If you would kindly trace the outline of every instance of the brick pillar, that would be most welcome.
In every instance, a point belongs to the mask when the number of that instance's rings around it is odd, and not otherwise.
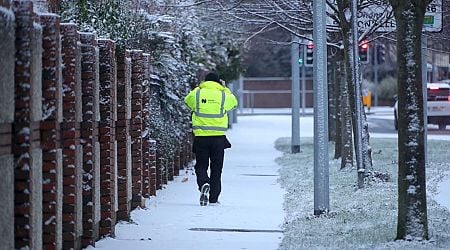
[[[156,171],[156,157],[157,145],[156,140],[151,139],[150,141],[149,139],[149,153],[150,167],[149,165],[150,171],[150,195],[156,196],[157,185],[156,187],[157,180]]]
[[[115,43],[110,40],[98,40],[100,55],[100,117],[99,130],[100,152],[101,158],[100,162],[101,210],[100,236],[107,236],[114,237],[114,231],[116,219],[115,206],[116,187],[115,150],[115,115],[114,117],[116,79]]]
[[[117,116],[116,129],[117,151],[117,182],[118,196],[117,200],[118,204],[117,217],[118,220],[128,220],[131,207],[131,156],[131,138],[129,129],[129,125],[131,116],[131,60],[128,52],[116,54],[117,64]]]
[[[162,184],[168,184],[169,179],[170,167],[170,156],[168,155],[160,157],[163,160],[161,160],[163,168],[162,177]]]
[[[42,249],[42,157],[40,148],[39,121],[42,117],[41,106],[41,79],[42,31],[39,26],[34,26],[33,6],[31,1],[14,1],[12,5],[16,20],[15,61],[15,108],[13,128],[13,150],[15,165],[15,186],[14,191],[15,213],[14,225],[15,231],[15,248]]]
[[[189,149],[191,146],[189,141],[190,135],[190,133],[184,136],[183,143],[181,146],[181,167],[182,169],[187,168],[190,160],[189,157]]]
[[[180,146],[179,151],[179,169],[181,170],[185,168],[185,155],[186,155],[185,151],[186,145],[185,138],[183,138],[183,141]]]
[[[188,162],[190,162],[194,160],[195,158],[195,156],[192,150],[193,142],[194,138],[192,134],[188,136]]]
[[[139,50],[131,50],[130,54],[132,62],[132,74],[131,83],[132,93],[131,106],[132,110],[131,115],[130,131],[132,142],[132,180],[132,209],[139,207],[143,207],[144,205],[142,193],[143,180],[142,159],[142,93],[143,91],[142,86],[144,79],[144,70],[143,53]]]
[[[164,163],[164,158],[161,157],[161,153],[160,146],[161,144],[159,140],[156,140],[156,143],[158,146],[156,150],[156,188],[159,189],[157,190],[162,189],[163,181],[163,176],[164,166],[163,161]]]
[[[61,24],[61,41],[62,61],[65,66],[62,70],[62,81],[64,90],[63,99],[63,122],[61,126],[62,131],[61,136],[63,148],[63,217],[62,221],[63,225],[63,249],[81,249],[82,223],[82,147],[80,143],[81,101],[81,53],[79,45],[79,36],[76,24]]]
[[[170,181],[174,180],[174,168],[175,170],[174,163],[175,161],[174,160],[175,156],[173,155],[174,156],[169,156],[167,159],[168,169],[167,180]]]
[[[94,246],[99,234],[100,205],[99,182],[100,175],[99,170],[99,155],[98,128],[99,112],[98,107],[99,101],[98,97],[99,93],[98,78],[98,50],[97,46],[96,35],[91,33],[80,33],[82,60],[81,66],[82,74],[82,114],[83,116],[81,126],[81,143],[83,147],[83,234],[82,243],[83,247],[90,245]]]
[[[179,176],[179,172],[182,168],[181,163],[181,147],[183,144],[181,143],[179,148],[177,150],[174,159],[174,174],[175,176]]]
[[[142,86],[142,123],[142,158],[143,180],[143,197],[148,198],[150,197],[151,182],[150,181],[150,163],[151,159],[150,152],[150,119],[150,84],[150,54],[143,53],[144,73],[144,80]]]
[[[15,59],[13,51],[15,51],[15,33],[13,19],[14,14],[9,9],[9,3],[1,2],[4,7],[4,15],[0,15],[0,34],[2,34],[2,39],[0,39],[0,68],[0,169],[2,174],[0,176],[0,192],[2,195],[2,204],[0,207],[0,225],[8,225],[0,227],[0,242],[5,249],[14,249],[14,161],[14,157],[12,153],[12,123],[14,119],[14,71]]]
[[[39,16],[43,31],[42,78],[42,100],[43,116],[41,124],[41,143],[43,159],[42,179],[43,187],[43,248],[61,249],[62,247],[62,157],[60,134],[60,124],[62,121],[62,98],[60,49],[60,30],[59,25],[60,21],[59,16],[51,14],[43,14]]]

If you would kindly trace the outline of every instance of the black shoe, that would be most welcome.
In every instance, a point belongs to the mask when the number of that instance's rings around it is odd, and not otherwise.
[[[214,202],[209,202],[209,205],[212,206],[219,206],[221,203],[218,201]]]
[[[201,187],[200,204],[202,206],[206,206],[208,204],[209,196],[210,185],[207,183],[206,183]]]

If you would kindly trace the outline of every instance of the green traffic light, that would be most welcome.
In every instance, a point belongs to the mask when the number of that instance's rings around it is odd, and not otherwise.
[[[301,66],[303,63],[303,58],[299,58],[298,61],[298,62]]]

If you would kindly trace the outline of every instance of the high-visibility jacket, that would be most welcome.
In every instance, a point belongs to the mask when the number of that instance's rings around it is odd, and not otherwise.
[[[195,136],[217,136],[224,135],[228,127],[228,117],[227,113],[237,107],[237,100],[230,90],[219,83],[212,81],[205,81],[193,90],[185,97],[184,102],[192,111],[192,123],[193,131]]]

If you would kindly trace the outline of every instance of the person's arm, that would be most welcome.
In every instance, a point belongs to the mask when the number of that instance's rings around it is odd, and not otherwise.
[[[195,89],[189,92],[189,93],[184,99],[185,104],[186,104],[191,111],[195,110],[196,102],[196,92],[198,89],[199,88],[195,88]]]
[[[226,95],[226,100],[224,106],[225,111],[228,112],[236,108],[238,104],[238,103],[237,99],[231,91],[231,90],[227,88],[226,87],[224,91]]]

